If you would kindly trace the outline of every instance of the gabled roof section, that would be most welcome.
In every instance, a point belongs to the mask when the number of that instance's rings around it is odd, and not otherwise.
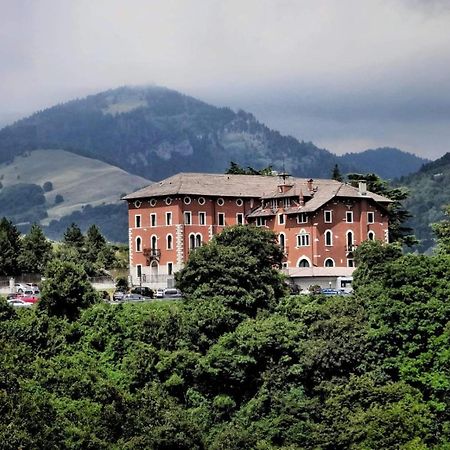
[[[286,209],[286,213],[305,212],[313,212],[335,197],[342,198],[367,198],[381,204],[387,204],[392,201],[387,198],[368,191],[361,192],[358,188],[333,180],[322,179],[314,180],[291,178],[290,188],[284,192],[279,192],[280,180],[276,176],[187,173],[181,173],[134,192],[123,197],[123,200],[130,200],[155,197],[161,197],[177,195],[190,195],[224,197],[259,198],[265,201],[272,199],[292,198],[300,204],[299,199],[304,198],[304,205]]]
[[[191,173],[181,173],[134,192],[123,197],[123,200],[132,200],[141,198],[167,196],[180,194],[185,195],[213,196],[222,197],[248,197],[252,198],[256,197],[261,198],[265,193],[275,191],[278,181],[277,177],[254,175],[239,175],[217,174]]]

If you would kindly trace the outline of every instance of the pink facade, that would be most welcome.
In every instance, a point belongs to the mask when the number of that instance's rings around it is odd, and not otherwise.
[[[181,174],[125,197],[129,206],[130,273],[133,284],[142,284],[154,287],[166,285],[176,271],[180,270],[193,249],[207,242],[225,227],[240,224],[250,224],[266,227],[276,232],[285,251],[284,269],[289,274],[297,274],[307,268],[320,268],[336,272],[336,268],[350,268],[354,267],[353,250],[363,241],[368,239],[387,240],[388,219],[385,210],[388,199],[330,180],[317,180],[312,187],[311,180],[293,180],[287,185],[273,177],[259,177],[256,181],[244,176],[228,176],[201,174]],[[182,185],[177,179],[182,178]]]

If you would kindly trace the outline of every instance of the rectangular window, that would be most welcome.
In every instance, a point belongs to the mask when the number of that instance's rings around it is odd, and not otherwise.
[[[284,208],[289,208],[291,203],[291,202],[290,198],[286,198],[283,200],[283,204]]]
[[[136,228],[140,228],[141,226],[141,215],[136,215],[135,218],[135,226]]]
[[[155,213],[151,213],[153,214],[150,214],[150,226],[152,227],[156,227],[157,222],[157,218]]]
[[[354,260],[355,259],[347,259],[347,267],[355,267]]]
[[[297,215],[297,223],[307,223],[308,221],[308,217],[306,213],[301,213]]]
[[[236,223],[239,225],[243,225],[244,223],[244,214],[240,213],[237,213],[236,218]]]
[[[309,246],[310,244],[310,235],[306,233],[301,233],[303,234],[297,235],[297,245],[298,247]]]
[[[172,225],[172,212],[166,212],[166,225],[168,226]]]
[[[206,225],[206,213],[204,212],[199,212],[199,225]]]
[[[266,226],[266,218],[262,217],[257,217],[256,220],[256,226],[262,227],[260,226]]]
[[[324,222],[327,223],[331,223],[332,221],[332,212],[331,210],[328,210],[324,211]]]
[[[274,209],[278,208],[278,201],[274,199],[271,202],[272,208]]]
[[[172,262],[168,262],[167,265],[167,267],[168,275],[172,275],[173,273],[173,264]]]
[[[190,211],[186,211],[185,213],[184,211],[184,224],[187,225],[191,225],[192,223],[192,213]]]
[[[285,215],[283,214],[279,214],[278,217],[278,224],[283,225],[285,224]]]
[[[141,265],[137,265],[136,268],[136,274],[138,278],[141,278],[142,274],[142,267]]]
[[[346,222],[349,223],[353,223],[353,212],[351,211],[347,211],[346,214]]]
[[[221,226],[225,226],[225,213],[218,213],[218,225]]]
[[[371,224],[374,223],[375,219],[375,215],[374,212],[367,212],[367,222]]]

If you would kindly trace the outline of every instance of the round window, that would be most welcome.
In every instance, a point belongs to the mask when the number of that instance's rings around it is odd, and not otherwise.
[[[243,205],[243,200],[239,198],[239,199],[236,200],[236,205],[240,207],[241,206]]]
[[[220,206],[223,206],[224,205],[224,201],[223,198],[218,198],[217,200],[217,204]]]
[[[191,202],[191,198],[187,196],[185,198],[184,196],[183,202],[184,200],[184,204],[189,205]]]
[[[155,200],[157,199],[151,199],[149,202],[150,206],[152,207],[156,206],[157,201]]]
[[[205,203],[205,199],[204,197],[200,197],[198,198],[198,202],[200,205],[204,205]]]
[[[173,200],[169,197],[168,196],[165,200],[165,204],[167,205],[171,205],[172,201]]]
[[[141,201],[137,200],[134,202],[134,206],[137,208],[141,208],[140,207],[142,203]]]

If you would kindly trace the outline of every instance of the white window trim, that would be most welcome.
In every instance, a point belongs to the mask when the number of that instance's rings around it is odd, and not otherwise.
[[[218,212],[217,215],[217,225],[220,226],[226,226],[226,218],[225,213],[221,212]],[[220,224],[220,220],[219,217],[223,217],[223,224]]]
[[[296,267],[300,268],[304,268],[299,265],[302,260],[306,260],[307,261],[309,265],[308,267],[312,267],[311,261],[307,256],[303,255],[299,257],[296,264]]]
[[[135,217],[135,228],[142,228],[142,215],[140,214],[136,214]],[[139,227],[137,224],[137,220],[139,218],[140,223]]]
[[[150,248],[153,249],[158,249],[158,236],[156,234],[152,234],[150,238]],[[151,245],[153,244],[153,241],[155,241],[155,246]]]
[[[280,246],[284,251],[286,248],[286,234],[284,232],[280,232],[279,234],[278,232],[278,241]],[[283,245],[281,245],[281,236],[283,236]]]
[[[324,210],[324,223],[332,223],[333,221],[333,211],[331,210]],[[327,220],[326,215],[327,217],[327,213],[331,214],[330,215],[330,220]]]
[[[284,214],[278,214],[278,224],[280,225],[284,225],[286,220]]]
[[[142,251],[142,237],[140,236],[136,236],[135,241],[135,250],[137,253],[141,253]],[[139,238],[140,242],[140,248],[138,251],[138,245],[137,243]]]
[[[354,218],[353,211],[346,211],[346,217],[345,215],[346,223],[354,223]],[[351,221],[348,221],[347,218],[348,218],[347,215],[350,215],[351,217]]]
[[[372,211],[368,211],[367,214],[367,222],[368,224],[372,224],[375,223],[375,213]],[[370,222],[369,218],[371,215],[372,219]]]
[[[152,228],[157,226],[157,214],[155,213],[151,213],[150,216],[150,227],[152,227]],[[153,221],[153,217],[154,219],[154,224]]]
[[[170,233],[166,235],[166,249],[169,250],[173,250],[174,245],[173,244],[174,240],[173,242],[173,235]],[[171,239],[171,245],[169,248],[169,236]]]
[[[243,226],[245,222],[245,218],[243,213],[237,213],[236,216],[236,224],[238,225],[242,224]],[[238,217],[241,217],[242,219],[242,220],[240,223]]]
[[[309,220],[307,213],[298,213],[297,218],[297,223],[300,224],[308,223],[308,218]],[[301,222],[300,217],[305,217],[306,220],[302,221]]]
[[[376,235],[374,231],[373,230],[369,230],[367,234],[367,238],[368,240],[374,240],[372,241],[376,240]],[[371,234],[374,237],[371,239],[370,237]]]
[[[166,226],[171,226],[173,222],[173,217],[172,212],[166,212],[165,214]],[[170,220],[169,218],[170,216]]]
[[[311,238],[310,233],[305,232],[307,231],[302,230],[301,232],[297,234],[297,240],[296,245],[297,243],[297,248],[304,247],[309,247],[311,243]],[[301,237],[305,237],[305,239],[307,239],[308,244],[303,246]]]
[[[225,202],[223,198],[218,198],[217,201],[217,205],[219,206],[223,206]]]
[[[192,225],[192,212],[190,211],[184,211],[183,216],[184,221],[184,225]],[[187,217],[189,217],[189,220],[186,220]]]
[[[335,262],[333,258],[326,258],[324,261],[324,267],[334,267],[336,266]],[[328,261],[332,261],[333,265],[331,266],[327,266],[326,263]]]
[[[324,233],[324,242],[326,247],[330,247],[333,246],[333,235],[332,230],[327,229]],[[330,234],[331,236],[330,244],[327,244],[327,240],[326,238],[327,234]]]
[[[198,221],[199,225],[205,225],[207,224],[207,216],[206,212],[202,211],[201,211],[199,212],[198,213]],[[202,214],[204,215],[204,219],[205,219],[203,224],[201,222],[200,218]]]
[[[136,278],[139,278],[139,272],[142,274],[140,275],[142,278],[143,273],[142,270],[142,266],[141,264],[137,264],[136,267]]]
[[[174,267],[174,263],[172,261],[168,261],[166,267],[167,265],[167,274],[169,275],[173,275],[174,271],[173,269]],[[170,265],[172,268],[172,273],[170,273],[169,268]]]

